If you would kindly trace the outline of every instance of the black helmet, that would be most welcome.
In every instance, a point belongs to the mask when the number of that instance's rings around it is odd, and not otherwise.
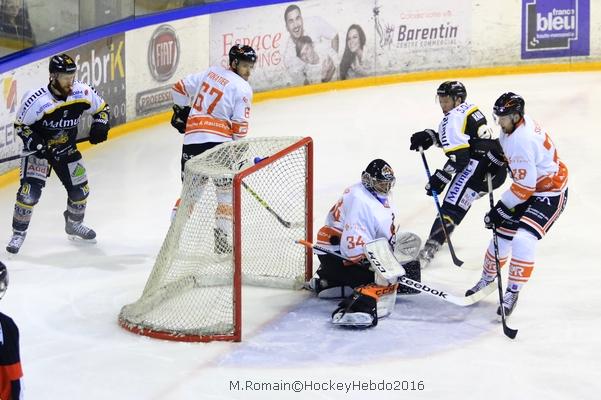
[[[461,98],[463,103],[467,97],[467,92],[465,86],[461,82],[457,81],[445,81],[438,86],[437,93],[438,96],[450,96],[454,99],[457,97]]]
[[[361,179],[362,183],[367,189],[383,195],[387,195],[395,184],[395,179],[394,172],[389,164],[385,161],[381,159],[375,159],[369,163],[365,170],[362,173]]]
[[[62,73],[71,74],[76,72],[77,68],[75,61],[67,54],[59,54],[61,55],[56,55],[51,58],[49,64],[49,73]]]
[[[524,115],[525,106],[525,102],[523,98],[519,95],[512,92],[506,92],[501,95],[495,102],[493,109],[493,113],[498,116],[502,116],[516,113],[520,115]]]
[[[0,299],[3,297],[7,289],[9,281],[7,268],[6,267],[1,261],[0,263]]]
[[[254,50],[251,46],[245,45],[235,44],[237,45],[232,46],[229,52],[229,64],[231,65],[234,60],[242,61],[246,61],[250,62],[255,63],[257,58],[256,52]]]

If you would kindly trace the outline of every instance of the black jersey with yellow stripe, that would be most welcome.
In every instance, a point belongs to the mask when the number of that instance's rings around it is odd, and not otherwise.
[[[60,99],[54,96],[48,85],[29,92],[25,95],[18,111],[15,123],[16,133],[20,132],[23,125],[29,126],[31,130],[38,134],[45,140],[47,145],[51,147],[75,143],[77,134],[77,128],[84,113],[95,115],[107,108],[105,101],[92,87],[82,82],[74,81],[71,94],[64,99]]]

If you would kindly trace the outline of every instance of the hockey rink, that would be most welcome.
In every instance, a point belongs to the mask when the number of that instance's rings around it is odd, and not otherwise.
[[[384,399],[596,399],[601,389],[601,305],[599,249],[600,195],[598,114],[601,109],[601,72],[583,72],[462,79],[468,90],[468,101],[479,105],[492,126],[492,104],[504,91],[515,91],[526,99],[526,111],[546,128],[570,172],[567,209],[537,249],[535,270],[507,324],[520,331],[515,341],[505,338],[496,316],[497,292],[475,306],[462,308],[424,295],[398,297],[394,314],[369,330],[342,330],[330,325],[329,318],[337,302],[313,299],[308,292],[248,287],[243,290],[243,342],[196,344],[156,340],[132,334],[117,325],[117,316],[122,305],[135,301],[141,293],[168,228],[172,206],[180,191],[179,162],[182,137],[166,123],[112,140],[84,152],[91,190],[85,222],[99,234],[96,246],[68,242],[64,230],[65,193],[56,176],[51,177],[34,212],[28,236],[19,254],[10,259],[3,249],[9,238],[16,183],[0,189],[0,236],[4,261],[10,270],[10,284],[0,310],[14,319],[21,331],[21,354],[26,399],[112,399],[116,400],[219,399],[338,399],[376,397]],[[398,179],[392,195],[399,229],[426,237],[435,216],[435,205],[422,189],[427,179],[418,153],[408,151],[410,134],[418,130],[437,127],[442,115],[434,94],[440,80],[332,92],[255,104],[250,127],[251,136],[312,136],[315,143],[315,231],[321,226],[326,214],[345,187],[359,181],[362,170],[373,158],[383,158],[391,164]],[[465,261],[464,268],[454,266],[445,247],[421,277],[459,296],[479,279],[483,255],[491,235],[482,222],[489,198],[478,200],[452,238],[458,256]],[[443,151],[433,148],[426,152],[431,171],[444,164]],[[300,391],[260,390],[261,385],[299,385]],[[391,390],[368,390],[379,384]]]

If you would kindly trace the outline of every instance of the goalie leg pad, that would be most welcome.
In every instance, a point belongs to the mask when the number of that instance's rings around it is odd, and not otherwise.
[[[363,327],[365,328],[377,325],[378,318],[377,311],[377,298],[371,296],[371,295],[362,293],[359,287],[351,296],[340,302],[337,309],[332,314],[332,323],[340,326]]]
[[[386,317],[392,313],[396,300],[396,295],[397,285],[382,286],[374,284],[370,284],[356,288],[353,295],[343,300],[339,305],[332,315],[332,323],[336,325],[363,327],[377,326],[378,318]]]

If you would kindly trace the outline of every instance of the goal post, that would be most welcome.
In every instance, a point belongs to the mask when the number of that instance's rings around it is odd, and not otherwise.
[[[312,275],[312,254],[310,249],[295,244],[296,239],[312,240],[313,228],[313,143],[311,138],[289,137],[253,138],[223,143],[190,160],[186,164],[180,204],[141,296],[136,302],[123,307],[119,315],[119,325],[132,332],[156,338],[181,341],[212,341],[219,340],[240,341],[242,336],[242,284],[278,288],[299,289]]]

